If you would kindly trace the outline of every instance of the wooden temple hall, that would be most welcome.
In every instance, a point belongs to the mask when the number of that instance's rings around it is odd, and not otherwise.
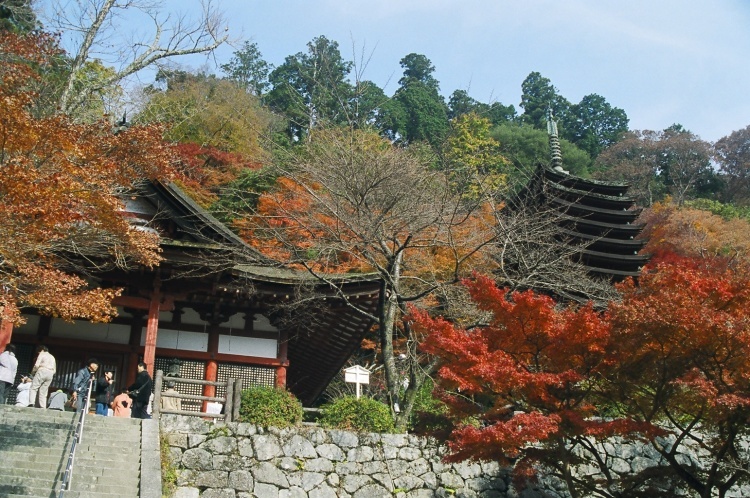
[[[332,277],[327,285],[305,273],[287,269],[257,253],[174,185],[156,182],[144,185],[142,192],[127,199],[125,213],[135,224],[159,234],[164,260],[157,269],[111,270],[97,275],[96,285],[123,288],[123,294],[114,301],[119,315],[109,323],[97,324],[86,321],[69,322],[29,312],[25,314],[27,323],[12,330],[6,325],[0,335],[0,347],[10,341],[18,346],[19,376],[31,371],[37,345],[45,344],[57,361],[57,370],[51,389],[68,388],[74,374],[90,356],[100,360],[100,369],[114,370],[117,389],[127,387],[135,379],[137,363],[144,360],[152,376],[157,368],[184,378],[217,381],[242,378],[244,388],[252,385],[285,386],[306,405],[313,403],[348,359],[372,324],[357,308],[372,314],[377,306],[380,281],[371,275]],[[184,394],[224,396],[213,387],[178,383],[178,390]],[[198,402],[191,408],[187,402],[184,409],[201,410]]]

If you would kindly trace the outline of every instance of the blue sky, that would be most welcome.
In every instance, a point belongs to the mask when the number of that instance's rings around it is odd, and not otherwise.
[[[678,122],[704,139],[712,142],[750,124],[750,0],[442,0],[213,0],[225,14],[229,34],[239,47],[244,40],[256,41],[266,61],[279,66],[286,56],[307,50],[306,44],[320,34],[339,43],[343,57],[357,62],[365,79],[372,80],[392,96],[403,72],[398,60],[412,52],[426,55],[436,68],[435,75],[446,98],[456,89],[467,90],[476,100],[514,105],[520,114],[521,82],[534,70],[550,80],[563,96],[574,104],[591,92],[604,96],[611,105],[624,109],[630,119],[630,128],[660,130]],[[222,47],[213,58],[191,57],[178,60],[184,67],[206,67],[209,71],[230,59],[235,47]],[[157,0],[165,10],[197,11],[201,0]],[[115,29],[116,35],[126,39],[125,31],[139,31],[149,23],[125,22]],[[43,7],[61,1],[69,7],[70,0],[36,0]],[[139,81],[152,83],[153,73],[145,72]]]
[[[411,51],[426,55],[436,67],[435,75],[446,98],[456,89],[466,89],[474,99],[515,105],[520,112],[521,83],[530,72],[537,71],[552,81],[562,95],[576,104],[585,94],[596,93],[627,112],[632,129],[663,129],[677,122],[711,142],[750,124],[750,2],[746,0],[638,0],[620,1],[598,0],[460,0],[282,0],[268,1],[224,0],[218,3],[227,16],[231,36],[256,42],[267,61],[278,66],[287,55],[306,51],[306,43],[321,34],[339,43],[342,54],[349,59],[369,58],[363,77],[383,86],[389,96],[395,90],[402,71],[398,61]],[[228,47],[217,54],[221,63],[227,61],[233,50]]]

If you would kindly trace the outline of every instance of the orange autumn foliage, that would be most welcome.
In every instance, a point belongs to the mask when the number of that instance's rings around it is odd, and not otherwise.
[[[179,177],[178,183],[202,206],[207,208],[218,199],[218,192],[221,187],[230,183],[238,178],[244,170],[259,170],[263,165],[242,154],[222,151],[215,147],[188,143],[176,143],[174,149],[177,161],[174,167]]]
[[[134,127],[115,133],[106,121],[90,125],[76,124],[64,115],[36,116],[31,112],[37,95],[31,90],[38,77],[60,52],[53,37],[43,34],[21,36],[0,31],[0,56],[4,62],[0,67],[0,242],[0,305],[4,317],[13,320],[18,319],[18,306],[32,306],[48,313],[70,319],[77,317],[103,320],[114,312],[109,303],[118,291],[91,288],[86,280],[75,275],[85,273],[86,262],[100,267],[131,262],[152,266],[160,262],[158,242],[152,235],[132,229],[122,216],[120,196],[143,179],[164,175],[169,169],[171,151],[160,141],[161,131],[155,127]]]
[[[672,252],[687,256],[705,258],[730,258],[739,263],[746,264],[750,263],[750,222],[742,218],[725,219],[708,211],[682,206],[668,202],[656,203],[642,214],[641,220],[647,224],[643,234],[649,241],[644,251],[656,254]]]

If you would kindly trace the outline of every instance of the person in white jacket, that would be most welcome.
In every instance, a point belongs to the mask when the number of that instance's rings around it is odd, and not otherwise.
[[[29,376],[23,376],[20,382],[16,388],[18,392],[16,398],[16,406],[20,406],[27,407],[30,403],[30,392],[32,380]]]
[[[15,378],[17,373],[18,361],[15,355],[16,347],[12,344],[6,344],[4,351],[0,355],[0,404],[6,404],[8,394],[15,381]]]
[[[31,373],[33,376],[29,404],[45,409],[47,408],[47,401],[48,391],[56,371],[56,363],[55,359],[49,352],[48,348],[41,344],[38,348],[38,354],[37,359]]]

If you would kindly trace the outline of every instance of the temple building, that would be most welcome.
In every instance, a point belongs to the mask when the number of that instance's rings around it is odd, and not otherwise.
[[[125,200],[124,214],[136,226],[159,235],[163,261],[157,268],[113,269],[97,273],[93,284],[105,288],[122,288],[122,295],[113,301],[119,313],[110,323],[70,322],[25,310],[26,323],[11,330],[6,324],[0,343],[12,342],[18,346],[19,375],[30,372],[36,347],[44,343],[58,362],[52,387],[67,389],[73,376],[89,357],[97,357],[102,369],[114,370],[117,388],[126,387],[134,380],[138,361],[144,361],[152,374],[157,368],[187,378],[217,381],[242,378],[244,386],[259,385],[286,387],[306,405],[312,403],[336,375],[372,325],[366,313],[375,313],[381,281],[373,275],[329,276],[327,284],[304,272],[291,270],[261,255],[171,183],[151,182]],[[224,396],[213,387],[184,385],[179,386],[187,394]],[[199,402],[191,409],[200,410]]]

